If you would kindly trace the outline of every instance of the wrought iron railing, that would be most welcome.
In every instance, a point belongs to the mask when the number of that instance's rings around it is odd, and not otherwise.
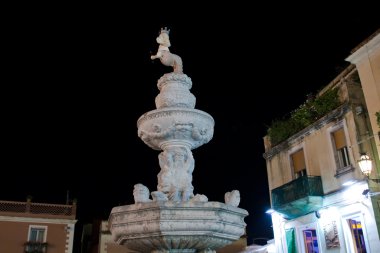
[[[273,208],[279,207],[300,199],[311,196],[324,196],[322,182],[320,176],[303,176],[279,187],[274,189],[271,191],[272,197],[272,204]]]
[[[44,242],[39,242],[29,241],[24,244],[25,248],[24,252],[27,253],[47,253],[47,249],[48,243]]]

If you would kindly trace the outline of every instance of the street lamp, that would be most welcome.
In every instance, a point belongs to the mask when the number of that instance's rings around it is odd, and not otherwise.
[[[370,178],[370,176],[372,169],[372,161],[368,155],[364,153],[362,154],[361,155],[359,162],[358,160],[359,167],[362,173],[366,176],[367,183],[368,185],[369,180],[378,183],[380,182],[380,179],[374,179]],[[367,189],[363,191],[363,195],[366,195],[367,197],[367,194],[371,195],[375,195],[380,194],[380,192],[371,192],[370,189]]]
[[[369,179],[369,175],[371,174],[372,168],[372,161],[367,154],[363,153],[363,155],[362,153],[359,162],[358,160],[359,167],[362,173]]]

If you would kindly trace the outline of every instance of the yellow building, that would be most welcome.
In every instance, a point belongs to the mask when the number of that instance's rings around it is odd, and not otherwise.
[[[374,151],[375,169],[376,169],[371,177],[377,178],[380,173],[380,163],[379,159],[380,155],[380,29],[369,38],[355,48],[346,60],[355,65],[359,74],[364,95],[369,117],[371,124],[373,137],[376,145],[373,147]],[[379,198],[372,198],[376,219],[378,231],[380,232],[380,202]],[[369,186],[372,191],[380,191],[378,184],[370,180],[370,185]]]
[[[71,253],[73,248],[74,232],[76,209],[76,203],[69,205],[65,205],[38,203],[33,203],[29,200],[26,202],[0,201],[0,252],[5,253],[19,253],[23,252],[44,253]]]
[[[347,68],[314,97],[310,97],[305,103],[292,113],[289,120],[274,122],[264,138],[265,155],[272,210],[272,219],[276,248],[276,252],[380,252],[380,243],[375,214],[379,207],[379,160],[378,129],[374,112],[379,112],[379,74],[380,68],[378,35],[371,39],[377,40],[369,51],[373,55],[359,61],[359,55],[355,58],[359,68],[352,64]],[[370,158],[373,169],[369,179],[361,172],[358,162],[364,153]],[[369,67],[378,69],[369,72]],[[366,93],[370,93],[368,100]],[[371,79],[367,74],[373,75]]]

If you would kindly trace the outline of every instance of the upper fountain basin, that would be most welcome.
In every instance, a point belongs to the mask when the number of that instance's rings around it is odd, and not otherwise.
[[[210,141],[213,136],[214,128],[214,120],[211,115],[201,110],[177,107],[168,107],[150,111],[141,116],[137,121],[138,135],[144,142],[146,144],[153,149],[158,150],[163,150],[164,145],[175,145],[177,144],[186,146],[192,149],[194,149]]]

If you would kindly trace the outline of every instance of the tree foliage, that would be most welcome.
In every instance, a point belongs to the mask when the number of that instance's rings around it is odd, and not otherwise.
[[[331,111],[338,107],[341,103],[338,96],[338,89],[331,89],[326,92],[322,95],[318,97],[314,98],[313,96],[309,95],[307,100],[295,110],[291,112],[290,117],[278,120],[274,120],[271,125],[268,129],[267,133],[270,139],[272,146],[274,146],[285,140],[294,134],[300,131],[313,123]]]

